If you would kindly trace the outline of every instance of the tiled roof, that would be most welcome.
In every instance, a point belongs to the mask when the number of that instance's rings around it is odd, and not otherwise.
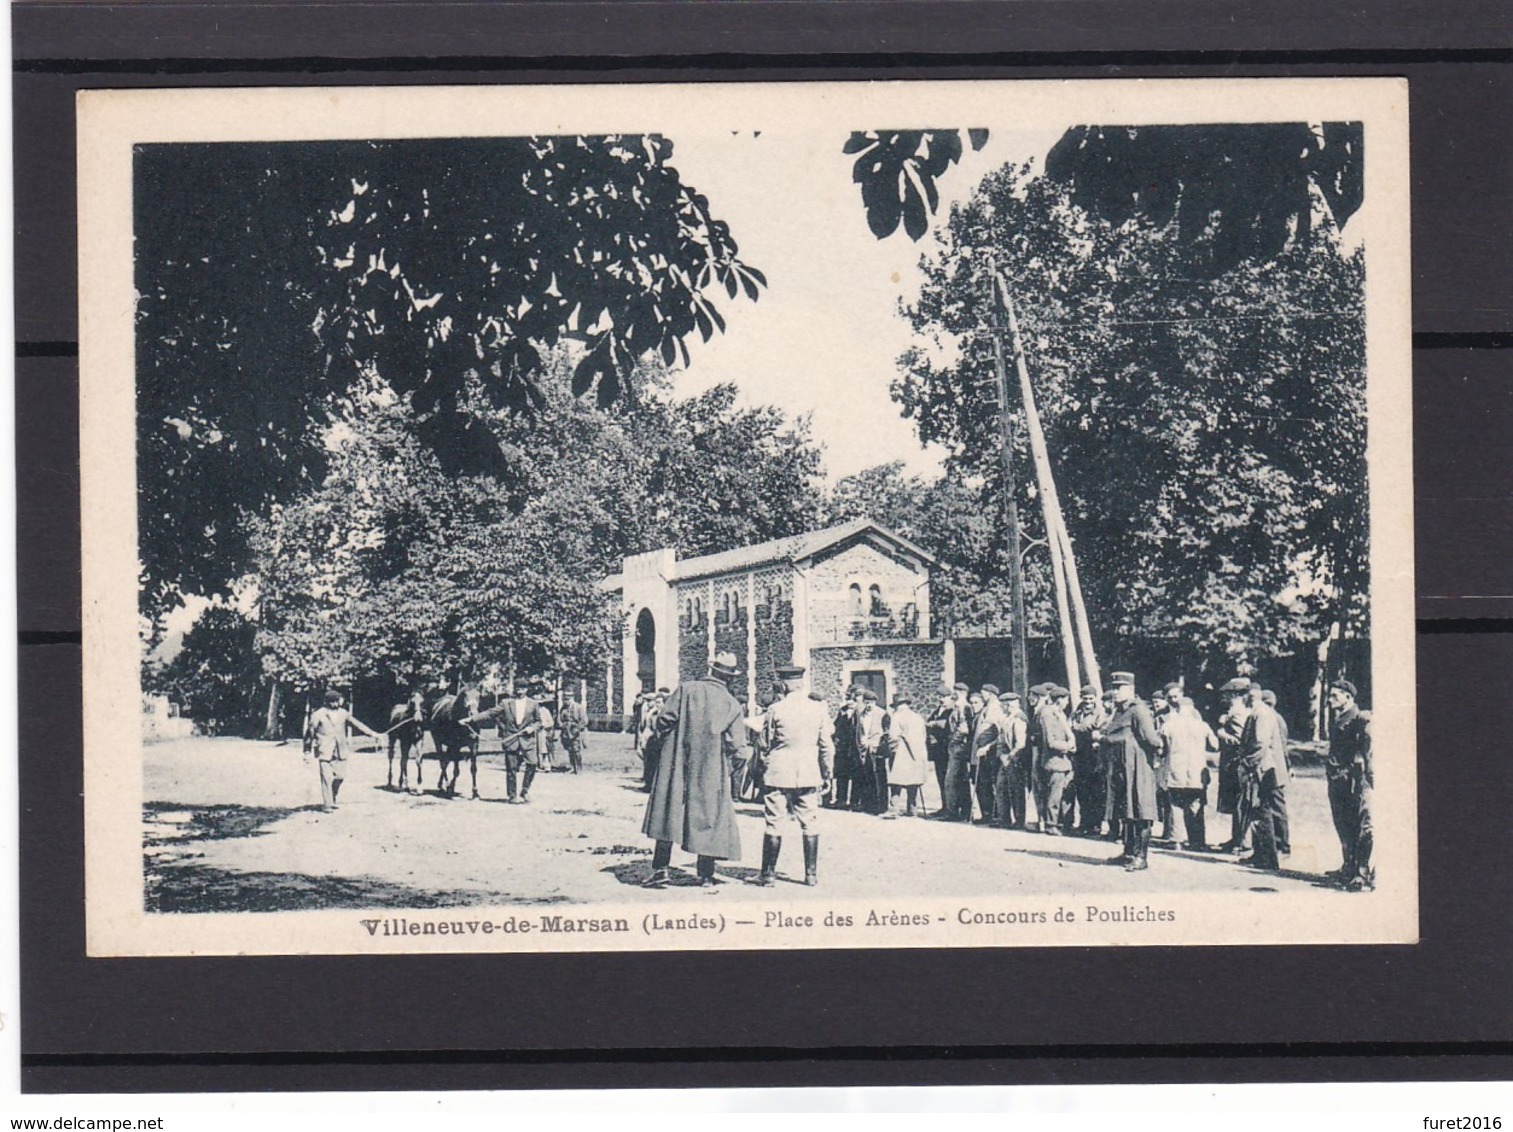
[[[933,555],[873,520],[862,518],[801,534],[678,561],[674,576],[668,582],[715,576],[782,562],[802,561],[869,530],[874,530],[909,553],[928,563],[936,562]],[[624,588],[623,574],[614,574],[599,583],[602,589],[613,592]]]
[[[862,518],[803,534],[680,561],[677,565],[677,580],[684,580],[740,571],[771,563],[802,561],[870,529],[874,529],[909,552],[927,562],[935,561],[932,555],[874,521]]]

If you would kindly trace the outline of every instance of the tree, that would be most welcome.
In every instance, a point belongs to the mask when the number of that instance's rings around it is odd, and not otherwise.
[[[472,388],[497,409],[520,413],[540,409],[542,354],[570,338],[586,345],[573,374],[573,391],[609,404],[628,392],[631,367],[646,355],[673,361],[693,332],[707,339],[725,324],[711,295],[757,297],[764,278],[742,262],[728,228],[672,166],[673,143],[656,135],[403,141],[143,146],[136,151],[135,190],[140,538],[144,606],[155,613],[185,592],[221,593],[250,563],[247,522],[325,479],[328,427],[348,414],[353,392],[376,373],[412,408],[418,437],[459,475],[506,471],[507,459],[465,404]]]
[[[976,392],[993,373],[983,270],[993,261],[1005,272],[1016,300],[1068,524],[1077,543],[1090,612],[1100,637],[1179,637],[1234,657],[1274,655],[1325,633],[1336,618],[1359,625],[1366,609],[1363,269],[1361,253],[1344,249],[1328,216],[1316,216],[1312,237],[1213,277],[1193,269],[1195,251],[1174,222],[1160,227],[1139,216],[1114,226],[1075,206],[1064,184],[1011,167],[989,177],[966,205],[954,211],[938,253],[926,260],[927,283],[909,315],[922,341],[904,360],[893,391],[925,440],[946,444],[955,467],[993,481],[998,439],[993,405]],[[1028,482],[1020,503],[1029,536],[1043,536]]]
[[[229,605],[207,606],[185,634],[180,650],[156,675],[155,688],[180,705],[182,714],[194,720],[203,732],[215,735],[248,733],[253,726],[261,677],[252,645],[256,627],[244,614]]]
[[[1360,122],[1260,123],[1204,126],[1079,126],[1067,131],[1047,155],[1045,173],[1069,186],[1072,203],[1116,227],[1137,216],[1160,228],[1176,223],[1176,238],[1189,253],[1189,269],[1217,276],[1250,260],[1271,260],[1293,244],[1308,244],[1320,202],[1326,207],[1335,227],[1342,229],[1364,200],[1364,129]],[[896,231],[901,219],[911,240],[922,238],[940,201],[936,181],[963,153],[959,130],[857,131],[847,139],[842,152],[859,154],[853,168],[872,232],[881,240]],[[974,151],[986,144],[988,130],[967,130]]]

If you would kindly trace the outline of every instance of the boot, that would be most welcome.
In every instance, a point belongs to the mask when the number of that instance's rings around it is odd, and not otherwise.
[[[1126,821],[1123,825],[1123,849],[1119,855],[1111,859],[1110,863],[1120,865],[1126,865],[1133,859],[1135,851],[1134,846],[1135,841],[1133,823]]]
[[[1148,856],[1151,839],[1151,826],[1146,823],[1141,823],[1139,828],[1134,832],[1131,858],[1125,865],[1126,871],[1140,871],[1148,868]]]
[[[652,871],[648,879],[642,884],[645,888],[664,888],[671,880],[670,865],[672,846],[671,841],[656,841],[652,862]],[[511,800],[513,800],[513,773],[511,776]]]
[[[697,859],[696,870],[700,885],[707,891],[713,890],[722,883],[715,875],[715,858],[708,856],[700,855]]]
[[[763,840],[761,873],[755,883],[760,886],[769,887],[775,883],[775,871],[781,848],[781,838],[767,833]]]
[[[803,846],[805,862],[805,885],[814,887],[817,883],[817,864],[819,848],[819,835],[803,835]]]

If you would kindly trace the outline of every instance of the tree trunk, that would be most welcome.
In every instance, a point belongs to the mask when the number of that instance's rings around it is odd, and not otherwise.
[[[270,682],[263,737],[265,740],[284,741],[284,737],[282,710],[283,702],[280,682],[275,679]]]
[[[1313,727],[1312,739],[1316,741],[1328,739],[1326,692],[1328,676],[1328,662],[1331,643],[1340,631],[1340,625],[1337,621],[1332,623],[1329,631],[1320,642],[1317,649],[1317,659],[1314,682],[1310,690],[1310,711]]]

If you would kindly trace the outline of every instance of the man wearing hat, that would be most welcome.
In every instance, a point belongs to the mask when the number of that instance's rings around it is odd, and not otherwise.
[[[1250,713],[1248,698],[1251,682],[1244,676],[1227,681],[1219,690],[1227,705],[1215,731],[1220,751],[1217,798],[1217,808],[1220,813],[1231,815],[1231,836],[1222,848],[1226,851],[1239,852],[1245,847],[1248,837],[1248,809],[1240,773],[1240,745]]]
[[[887,785],[886,754],[883,748],[883,709],[879,706],[877,694],[868,687],[860,690],[859,710],[856,717],[856,744],[858,755],[858,782],[853,789],[853,808],[879,814],[887,811]]]
[[[978,806],[982,823],[991,823],[995,815],[994,795],[999,765],[998,754],[1002,737],[1002,729],[1006,722],[999,700],[1000,691],[996,685],[984,684],[981,689],[982,707],[974,719],[970,742],[971,763]]]
[[[1103,746],[1114,773],[1114,789],[1110,802],[1122,820],[1124,849],[1113,861],[1132,871],[1147,869],[1152,824],[1156,816],[1156,766],[1161,748],[1160,737],[1148,706],[1136,697],[1133,674],[1128,672],[1113,672],[1110,682],[1114,699],[1114,709],[1103,733]]]
[[[1108,717],[1102,708],[1097,689],[1090,684],[1082,687],[1080,702],[1068,722],[1077,745],[1073,757],[1073,784],[1077,813],[1077,832],[1084,837],[1097,837],[1105,820],[1107,770],[1100,758],[1101,733]]]
[[[954,702],[949,718],[948,759],[946,785],[942,800],[942,816],[949,821],[970,821],[972,809],[971,758],[970,741],[974,717],[968,685],[958,682],[953,688]],[[980,706],[980,697],[975,697]]]
[[[944,814],[948,810],[946,786],[950,755],[951,717],[956,705],[956,694],[952,684],[942,683],[938,691],[938,702],[925,721],[928,757],[937,781]]]
[[[1248,693],[1250,712],[1240,743],[1240,771],[1251,805],[1249,817],[1252,830],[1253,853],[1246,863],[1263,870],[1274,870],[1280,867],[1279,855],[1288,852],[1285,790],[1289,778],[1281,721],[1276,711],[1265,703],[1262,688],[1253,683]]]
[[[318,760],[323,810],[333,811],[344,776],[345,760],[348,747],[348,728],[354,728],[375,739],[383,738],[344,709],[342,695],[333,688],[325,693],[324,706],[315,710],[308,720],[303,742],[304,756],[307,764],[312,754]]]
[[[1073,769],[1071,755],[1075,751],[1076,741],[1065,714],[1065,706],[1069,703],[1070,691],[1057,685],[1045,685],[1043,698],[1038,711],[1038,764],[1034,769],[1034,784],[1037,815],[1041,832],[1053,836],[1061,836],[1066,815],[1064,805],[1066,789]]]
[[[655,720],[647,744],[647,753],[657,761],[642,832],[656,842],[648,887],[664,887],[668,882],[673,842],[697,856],[697,875],[702,886],[711,889],[716,885],[715,860],[739,860],[740,847],[730,786],[735,760],[745,757],[745,710],[727,687],[740,676],[735,656],[728,651],[716,654],[709,676],[681,684],[670,695]]]
[[[495,722],[502,741],[501,750],[505,757],[507,800],[510,804],[530,802],[530,790],[540,764],[538,733],[542,730],[543,718],[538,702],[527,693],[523,684],[520,690],[491,709],[470,716],[462,722],[468,725]],[[537,682],[530,685],[533,691],[538,688],[544,693],[545,685]],[[473,798],[479,797],[474,779]],[[523,773],[523,786],[519,775],[523,768]]]
[[[821,798],[834,775],[834,753],[831,744],[831,724],[823,702],[812,699],[801,690],[805,668],[790,664],[777,666],[776,673],[785,693],[766,710],[763,731],[764,760],[762,797],[765,819],[761,872],[755,884],[772,886],[781,849],[783,828],[790,818],[798,820],[802,834],[806,885],[817,884],[818,824]]]
[[[890,819],[897,817],[901,807],[906,816],[923,816],[922,791],[929,768],[925,719],[912,707],[912,699],[906,691],[895,695],[893,707],[887,722],[890,754],[887,767],[887,782],[889,793],[889,808],[883,816]]]
[[[1022,709],[1018,692],[1008,691],[1000,694],[999,701],[1004,717],[998,752],[994,798],[994,825],[1004,828],[1023,826],[1025,814],[1025,782],[1024,767],[1027,754],[1029,724]]]
[[[1373,890],[1375,876],[1371,861],[1374,840],[1371,814],[1374,772],[1370,713],[1358,708],[1356,686],[1347,679],[1337,679],[1330,687],[1328,702],[1333,714],[1329,749],[1324,763],[1332,818],[1341,844],[1342,865],[1332,876],[1351,891]]]
[[[854,806],[854,793],[859,757],[856,739],[857,716],[860,710],[860,691],[855,685],[846,689],[845,698],[833,722],[833,747],[835,754],[835,780],[827,802],[832,808],[849,809]]]
[[[1182,683],[1173,682],[1164,690],[1171,708],[1161,732],[1164,754],[1161,772],[1162,785],[1167,789],[1173,811],[1182,816],[1186,850],[1207,852],[1205,807],[1211,764],[1216,764],[1219,746],[1216,736],[1187,697]]]

